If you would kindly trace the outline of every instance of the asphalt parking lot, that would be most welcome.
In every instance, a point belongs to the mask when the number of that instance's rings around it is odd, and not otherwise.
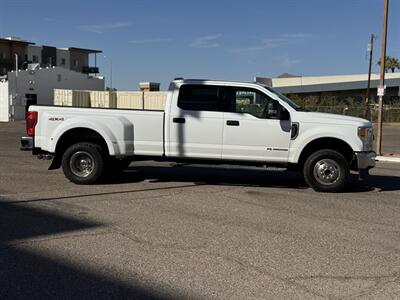
[[[351,299],[358,298],[379,299],[400,298],[400,164],[378,163],[367,185],[360,184],[354,179],[346,192],[338,194],[319,194],[308,188],[299,174],[283,171],[268,171],[258,168],[202,166],[147,162],[135,163],[120,177],[100,185],[90,186],[77,186],[67,181],[60,170],[48,171],[49,161],[39,161],[28,153],[19,151],[19,138],[23,133],[23,123],[10,124],[0,123],[0,299],[109,299],[113,298],[196,299],[283,299],[294,298],[317,299]],[[400,137],[397,133],[393,133],[394,138],[387,139],[387,146],[395,149]]]

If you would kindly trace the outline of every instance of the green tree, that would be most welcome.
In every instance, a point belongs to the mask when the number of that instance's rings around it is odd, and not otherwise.
[[[396,69],[400,69],[400,60],[394,57],[388,56],[386,56],[385,63],[385,72],[391,70],[392,73],[394,73]],[[377,61],[379,62],[377,63],[380,67],[381,64],[381,61]]]

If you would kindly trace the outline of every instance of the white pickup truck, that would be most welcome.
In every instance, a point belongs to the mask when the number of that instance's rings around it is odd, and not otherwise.
[[[273,89],[256,83],[204,80],[188,80],[181,79],[171,82],[164,111],[134,110],[45,106],[31,106],[27,115],[27,137],[21,137],[22,150],[30,150],[40,158],[53,158],[50,169],[62,167],[65,176],[76,184],[91,184],[114,171],[126,168],[132,161],[145,160],[160,160],[182,162],[216,164],[233,164],[267,166],[280,166],[301,171],[308,185],[318,192],[339,192],[344,188],[351,170],[358,171],[361,179],[368,175],[368,170],[375,166],[375,153],[373,149],[373,128],[369,121],[358,118],[333,114],[309,112]]]

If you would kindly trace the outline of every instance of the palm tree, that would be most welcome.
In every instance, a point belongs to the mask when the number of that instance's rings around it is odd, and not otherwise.
[[[393,74],[394,73],[396,69],[400,69],[400,60],[394,57],[388,56],[386,56],[385,61],[385,72],[391,70]],[[379,62],[377,63],[380,67],[381,64],[381,61],[377,61]]]

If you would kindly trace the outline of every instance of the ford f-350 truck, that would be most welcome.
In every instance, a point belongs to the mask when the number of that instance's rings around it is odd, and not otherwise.
[[[358,171],[361,178],[368,176],[368,170],[375,166],[375,153],[373,149],[373,128],[369,121],[358,118],[333,114],[309,112],[272,88],[256,83],[207,80],[190,80],[178,79],[170,84],[164,111],[66,107],[50,106],[31,106],[27,114],[27,136],[21,138],[22,150],[32,150],[34,155],[53,159],[49,169],[62,168],[65,175],[70,181],[79,184],[93,184],[103,176],[126,167],[133,161],[144,160],[159,160],[196,163],[271,166],[280,166],[301,171],[308,185],[318,192],[338,192],[344,189],[351,170]]]

